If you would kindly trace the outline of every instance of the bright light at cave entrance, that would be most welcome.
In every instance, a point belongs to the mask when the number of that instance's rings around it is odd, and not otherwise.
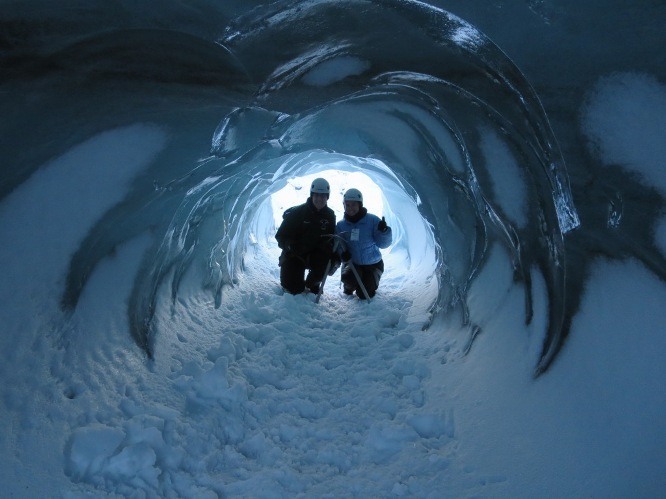
[[[287,208],[304,203],[309,195],[309,188],[314,178],[323,177],[328,181],[331,187],[331,194],[327,205],[334,210],[337,220],[341,220],[344,214],[343,203],[343,196],[345,191],[350,188],[357,188],[362,192],[364,201],[363,205],[367,208],[369,212],[383,217],[383,201],[381,189],[365,174],[358,172],[347,172],[335,170],[327,170],[316,173],[290,179],[285,187],[271,196],[271,202],[276,228],[282,223],[282,215]]]

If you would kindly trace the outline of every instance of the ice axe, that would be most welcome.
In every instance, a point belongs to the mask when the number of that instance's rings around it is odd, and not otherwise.
[[[369,303],[371,299],[360,277],[356,268],[351,260],[345,263],[345,265],[349,265],[351,269],[360,288],[368,303]],[[344,238],[336,234],[328,236],[334,238],[335,241],[334,246],[334,251],[337,246],[338,242],[341,241],[345,244]],[[327,267],[327,271],[322,282],[322,286],[320,288],[320,294],[323,287],[324,281],[328,272],[329,267]],[[317,297],[316,302],[319,301]],[[329,262],[330,265],[330,259]]]
[[[369,304],[371,299],[354,265],[352,261],[350,259],[350,261],[346,263],[349,265],[365,298]]]

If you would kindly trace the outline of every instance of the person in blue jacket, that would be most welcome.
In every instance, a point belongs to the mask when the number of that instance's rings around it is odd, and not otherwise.
[[[351,295],[355,292],[360,299],[366,299],[350,265],[344,263],[351,261],[356,269],[369,297],[372,298],[375,294],[384,270],[384,264],[380,250],[388,247],[392,242],[392,231],[382,216],[381,221],[376,215],[368,213],[367,209],[363,206],[363,195],[358,189],[352,188],[344,192],[344,218],[336,224],[336,234],[343,239],[345,244],[341,246],[340,250],[343,267],[341,274],[344,294]]]

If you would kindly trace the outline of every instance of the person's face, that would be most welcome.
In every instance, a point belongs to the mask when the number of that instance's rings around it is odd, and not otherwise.
[[[312,200],[313,204],[317,210],[321,210],[323,208],[327,205],[327,195],[322,193],[316,193],[312,192],[311,195]]]
[[[345,211],[346,214],[352,217],[356,215],[359,212],[361,204],[357,201],[344,201],[344,205]]]

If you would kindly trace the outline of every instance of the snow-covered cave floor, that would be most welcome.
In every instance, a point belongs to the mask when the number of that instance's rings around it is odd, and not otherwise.
[[[207,464],[206,474],[226,484],[221,490],[232,494],[281,485],[285,493],[350,494],[371,490],[381,494],[412,490],[426,495],[441,472],[450,465],[449,455],[455,447],[455,430],[452,410],[427,410],[424,383],[432,376],[428,365],[433,355],[445,360],[446,351],[424,351],[425,346],[418,341],[423,323],[409,316],[412,302],[385,281],[371,304],[343,295],[339,286],[339,272],[329,279],[319,305],[314,303],[314,295],[283,295],[278,283],[277,254],[273,247],[270,259],[260,252],[249,250],[245,260],[245,270],[237,286],[225,290],[221,307],[205,317],[192,320],[193,303],[180,302],[175,312],[158,318],[159,337],[156,346],[156,365],[170,364],[167,376],[184,396],[187,425],[202,428],[190,437],[186,461]],[[203,361],[184,360],[196,350]]]

